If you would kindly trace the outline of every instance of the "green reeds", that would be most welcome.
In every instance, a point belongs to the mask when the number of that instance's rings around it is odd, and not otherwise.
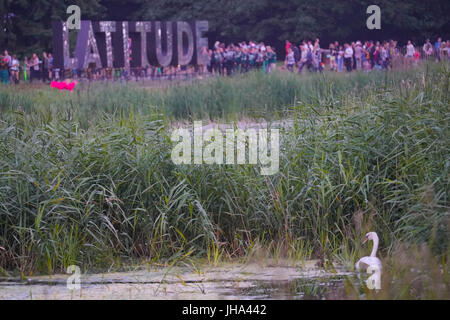
[[[154,261],[177,259],[186,255],[204,257],[213,264],[225,257],[241,257],[254,252],[257,245],[288,257],[311,257],[353,259],[362,249],[358,241],[366,231],[376,231],[380,237],[382,250],[389,250],[399,241],[428,243],[435,254],[447,257],[449,245],[449,82],[450,70],[446,64],[430,65],[427,73],[419,69],[391,73],[304,75],[277,73],[268,76],[257,73],[231,78],[220,78],[163,89],[146,89],[110,84],[82,87],[71,93],[48,90],[0,87],[0,247],[0,270],[24,274],[60,272],[73,263],[91,271],[143,259]],[[238,119],[243,116],[274,118],[287,116],[294,121],[292,126],[280,131],[280,172],[272,176],[261,176],[259,168],[249,165],[174,165],[171,160],[171,121],[186,118]]]

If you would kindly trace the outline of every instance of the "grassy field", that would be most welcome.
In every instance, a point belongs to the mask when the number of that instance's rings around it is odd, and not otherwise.
[[[72,94],[51,89],[48,85],[22,85],[12,91],[10,87],[0,88],[0,111],[13,110],[48,117],[72,119],[85,129],[106,115],[116,118],[129,117],[130,113],[136,113],[142,116],[154,115],[159,113],[170,119],[189,119],[235,120],[243,117],[273,119],[286,117],[299,105],[347,109],[349,105],[357,105],[358,110],[362,108],[366,100],[379,93],[390,92],[407,92],[408,84],[421,84],[424,74],[428,80],[435,76],[433,71],[423,68],[419,71],[407,70],[399,70],[389,73],[380,72],[343,74],[327,73],[321,75],[307,74],[299,75],[286,72],[275,72],[268,76],[261,72],[239,75],[229,78],[219,77],[208,79],[187,81],[183,84],[172,85],[167,81],[164,88],[144,88],[131,80],[127,85],[116,83],[81,83]],[[401,81],[410,81],[405,84]]]
[[[132,84],[82,84],[73,92],[60,92],[44,87],[0,87],[0,248],[0,273],[21,275],[62,272],[68,265],[76,264],[89,271],[112,269],[141,260],[168,263],[189,257],[206,258],[209,262],[250,256],[263,247],[267,255],[297,259],[317,257],[325,261],[338,261],[351,267],[358,257],[369,251],[359,244],[367,231],[377,231],[381,242],[381,256],[388,258],[400,247],[426,246],[435,265],[447,268],[450,250],[449,241],[450,68],[448,64],[431,64],[405,71],[300,76],[281,72],[268,75],[256,73],[228,78],[211,79],[163,89],[144,89]],[[280,131],[280,172],[272,176],[262,176],[258,167],[250,165],[174,165],[171,160],[171,123],[181,119],[189,121],[196,119],[223,121],[235,120],[243,117],[270,120],[292,118],[294,125]]]

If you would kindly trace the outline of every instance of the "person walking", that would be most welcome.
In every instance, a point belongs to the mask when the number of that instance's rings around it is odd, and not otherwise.
[[[337,56],[337,60],[338,72],[342,72],[343,68],[344,55],[344,51],[342,46],[339,46],[338,54]]]
[[[433,54],[433,47],[429,39],[427,39],[422,49],[423,50],[425,59],[429,60]]]
[[[350,45],[353,51],[352,58],[352,70],[356,70],[356,65],[355,50],[356,45],[355,42],[352,42],[351,45]]]
[[[226,50],[224,54],[224,61],[226,73],[229,76],[233,75],[232,74],[233,69],[234,65],[234,55],[235,53],[232,46],[230,44]]]
[[[302,73],[303,68],[306,66],[309,71],[311,70],[312,62],[313,62],[313,58],[311,50],[308,44],[304,43],[302,47],[301,61],[300,64],[299,69],[299,73]]]
[[[388,55],[387,44],[385,44],[381,46],[380,51],[380,60],[381,67],[383,70],[387,70],[389,65],[389,60]]]
[[[222,56],[220,50],[220,48],[216,48],[213,53],[212,56],[212,68],[214,75],[221,74],[221,68],[220,68],[222,60]]]
[[[415,48],[411,41],[409,40],[408,40],[406,48],[406,56],[405,54],[406,61],[408,66],[412,64],[414,60],[415,56]]]
[[[50,81],[54,80],[53,79],[53,63],[54,59],[51,53],[49,53],[48,56],[48,76]]]
[[[299,46],[294,45],[290,48],[292,48],[294,54],[295,64],[297,66],[299,61],[301,57],[300,51],[298,47]]]
[[[0,56],[0,82],[6,84],[10,83],[9,82],[9,71],[8,73],[9,65],[9,61],[5,56],[1,55]]]
[[[442,49],[442,39],[439,37],[435,43],[434,46],[435,51],[436,61],[439,62],[441,61]]]
[[[39,59],[35,53],[33,53],[32,58],[28,61],[28,65],[30,69],[30,83],[32,83],[34,79],[39,79],[40,63]]]
[[[351,72],[352,70],[352,66],[353,50],[349,44],[347,43],[343,46],[345,47],[344,54],[344,63],[346,67],[347,72]]]
[[[294,53],[292,49],[289,49],[288,54],[286,58],[286,63],[287,69],[291,72],[293,72],[293,70],[295,63]]]
[[[267,51],[267,63],[268,63],[266,71],[268,73],[272,72],[276,67],[276,54],[274,50],[273,50],[271,46],[268,46],[266,47]]]
[[[19,62],[15,55],[13,55],[11,61],[10,68],[11,74],[11,78],[14,83],[17,84],[19,83]]]
[[[7,50],[5,50],[4,53],[4,58],[8,66],[8,73],[9,81],[12,81],[11,76],[10,67],[11,69],[11,61],[12,59]]]
[[[289,53],[289,49],[290,49],[292,44],[291,44],[289,40],[286,40],[285,44],[286,58]]]
[[[336,53],[336,51],[334,46],[335,45],[331,43],[329,46],[329,52],[327,55],[328,60],[329,58],[330,71],[337,71]]]
[[[355,45],[354,55],[356,63],[356,70],[361,70],[362,66],[362,58],[363,52],[362,45],[360,41],[357,41]]]

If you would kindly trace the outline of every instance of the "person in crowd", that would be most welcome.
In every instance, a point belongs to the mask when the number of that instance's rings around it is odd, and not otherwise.
[[[29,69],[28,58],[25,56],[23,64],[23,73],[24,81],[27,82],[28,82],[29,78],[29,73],[30,75]]]
[[[24,58],[23,67],[15,55],[11,57],[6,49],[2,53],[2,76],[6,73],[10,83],[18,83],[21,76],[19,71],[23,69],[23,80],[32,82],[40,78],[45,82],[68,77],[79,78],[88,78],[92,80],[129,79],[132,74],[138,79],[174,78],[180,75],[186,76],[191,72],[201,75],[205,73],[230,76],[237,73],[243,73],[253,70],[261,70],[267,74],[272,72],[276,67],[277,56],[273,47],[262,42],[249,41],[226,45],[218,41],[216,41],[213,49],[202,48],[209,59],[205,66],[176,66],[164,68],[159,68],[148,65],[144,68],[132,69],[118,68],[112,69],[91,67],[86,70],[78,70],[69,65],[60,70],[53,67],[53,58],[51,54],[44,52],[42,62],[34,52],[30,59]],[[325,50],[320,48],[320,39],[316,38],[314,42],[310,40],[304,40],[297,46],[286,40],[286,44],[289,48],[285,61],[286,69],[292,72],[297,67],[300,74],[305,66],[311,72],[323,72],[325,63],[329,63],[329,71],[342,72],[344,65],[348,73],[354,70],[363,70],[367,72],[375,69],[384,70],[393,69],[404,61],[396,41],[360,41],[345,43],[344,47],[339,45],[338,41],[329,44],[329,48]],[[417,50],[409,39],[407,42],[405,57],[408,65],[419,64],[421,50],[424,58],[436,57],[436,61],[450,60],[450,40],[444,41],[439,37],[433,46],[428,38],[421,49]]]
[[[420,57],[420,54],[418,49],[416,49],[414,55],[414,65],[418,65]]]
[[[327,55],[328,60],[329,58],[330,70],[331,71],[337,71],[336,51],[335,47],[333,43],[332,42],[329,46],[329,52]]]
[[[35,53],[33,53],[32,57],[28,62],[28,66],[30,70],[30,76],[29,78],[31,83],[35,80],[40,78],[40,66],[41,62],[37,56],[37,54]]]
[[[213,72],[213,51],[214,50],[210,49],[208,51],[209,62],[208,63],[208,72],[212,74]],[[150,68],[149,64],[146,69],[146,76],[148,73],[148,69]]]
[[[344,51],[342,46],[339,46],[337,61],[338,68],[338,72],[342,72],[343,68],[344,56]]]
[[[363,50],[362,61],[362,67],[365,72],[367,72],[371,71],[371,67],[370,58],[369,52],[365,49]]]
[[[12,59],[7,50],[4,51],[4,56],[6,61],[8,65],[8,74],[10,78],[9,80],[10,82],[12,81],[10,69],[11,67],[11,61]]]
[[[389,66],[392,70],[394,68],[394,64],[396,64],[398,59],[397,60],[398,54],[397,44],[394,40],[390,40],[388,45],[390,61],[389,62]]]
[[[450,59],[450,40],[447,40],[445,44],[445,46],[443,50],[443,54],[446,60],[449,61]]]
[[[307,48],[305,42],[303,42],[301,46],[300,44],[300,57],[298,69],[298,72],[301,73],[304,67],[307,63]]]
[[[9,82],[9,61],[4,55],[0,55],[0,83],[8,84]]]
[[[356,70],[356,65],[355,50],[356,44],[357,43],[353,42],[352,41],[350,45],[353,51],[351,65],[352,63],[352,70]]]
[[[216,47],[212,55],[212,60],[211,62],[214,75],[215,74],[221,74],[221,66],[223,58],[221,53],[221,49],[218,47]]]
[[[264,59],[264,52],[260,50],[256,49],[255,52],[255,65],[256,69],[259,69],[263,67]]]
[[[373,55],[374,63],[374,68],[378,70],[382,69],[381,68],[382,63],[381,58],[380,46],[377,44],[375,44],[374,47]]]
[[[309,71],[312,71],[313,67],[313,53],[311,49],[308,44],[305,44],[304,49],[304,60],[300,66],[299,71],[299,73],[301,73],[304,66],[306,66]]]
[[[48,56],[48,76],[50,81],[53,80],[53,57],[51,53],[48,53],[47,58]]]
[[[367,42],[367,46],[365,50],[365,53],[366,51],[372,70],[375,66],[376,60],[376,51],[378,42],[375,42],[371,40]]]
[[[414,46],[411,41],[412,40],[408,40],[406,48],[406,53],[405,57],[408,65],[411,65],[415,59],[415,53],[416,51]]]
[[[234,48],[231,44],[230,46],[228,46],[224,53],[224,64],[226,71],[227,75],[230,76],[232,75],[234,64],[234,58],[235,54],[234,52]]]
[[[337,70],[337,66],[336,57],[334,53],[335,52],[334,45],[333,43],[330,43],[328,47],[328,49],[327,58],[330,64],[330,71],[335,71]]]
[[[4,58],[6,62],[8,65],[9,67],[11,64],[11,59],[12,59],[7,50],[5,50],[4,53]]]
[[[266,52],[266,47],[264,43],[265,42],[260,42],[258,48],[261,52]]]
[[[425,59],[430,59],[430,58],[433,54],[433,47],[429,39],[427,39],[422,49],[424,54]]]
[[[4,50],[4,58],[8,65],[8,72],[9,78],[9,82],[12,82],[13,80],[11,74],[11,66],[12,58],[8,52],[8,50]]]
[[[248,53],[247,60],[248,58],[248,70],[253,70],[255,68],[256,60],[256,49],[253,47],[251,47]]]
[[[291,72],[293,72],[293,69],[295,65],[295,59],[293,50],[290,48],[286,57],[286,65],[287,69]]]
[[[355,45],[354,51],[355,65],[356,70],[361,70],[362,66],[362,62],[363,50],[362,45],[360,41],[357,41]]]
[[[290,48],[292,48],[294,54],[295,64],[296,65],[298,65],[298,63],[301,57],[300,51],[298,47],[299,46],[294,45]]]
[[[441,61],[442,49],[442,38],[439,37],[435,43],[434,45],[435,49],[435,53],[436,59],[438,62]]]
[[[367,48],[368,55],[370,64],[370,68],[373,69],[375,66],[375,55],[376,47],[373,41],[368,41]]]
[[[387,44],[383,44],[385,45],[382,45],[379,51],[380,51],[380,61],[381,67],[383,70],[387,70],[389,65],[389,56],[388,51]]]
[[[291,44],[289,40],[287,40],[285,41],[285,45],[286,57],[289,53],[289,49],[290,49],[292,44]]]
[[[19,83],[19,68],[20,64],[18,60],[14,54],[11,59],[10,68],[11,74],[11,78],[14,83],[17,84]]]
[[[347,43],[345,44],[344,45],[345,48],[344,53],[344,62],[347,72],[351,72],[352,70],[352,64],[353,50],[349,44]]]
[[[276,69],[276,65],[277,57],[276,53],[272,48],[271,46],[267,46],[267,56],[268,66],[267,73],[269,73]]]
[[[235,72],[240,73],[242,73],[242,61],[243,55],[242,50],[240,46],[235,46],[234,63],[234,68]]]
[[[242,44],[241,47],[242,56],[241,59],[241,68],[240,66],[241,73],[245,73],[249,71],[249,64],[248,53],[248,49],[246,45]]]
[[[312,70],[316,72],[321,72],[323,71],[322,64],[322,59],[321,50],[319,45],[318,42],[316,42],[313,48],[312,55],[312,66],[313,66]]]

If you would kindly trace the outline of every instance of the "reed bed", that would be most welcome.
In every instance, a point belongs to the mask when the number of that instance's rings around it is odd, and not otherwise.
[[[449,101],[450,68],[448,64],[430,64],[420,68],[396,72],[312,75],[303,77],[284,73],[275,73],[268,76],[259,73],[195,82],[181,86],[147,90],[133,85],[102,84],[82,85],[72,93],[55,91],[45,88],[36,89],[0,87],[0,248],[0,274],[60,273],[69,265],[76,264],[89,271],[113,269],[134,261],[168,262],[189,257],[205,257],[214,262],[220,257],[235,258],[251,254],[256,247],[264,246],[274,254],[292,257],[318,257],[322,259],[340,259],[351,266],[358,255],[365,250],[358,244],[366,231],[375,231],[380,235],[382,255],[389,255],[399,243],[427,243],[434,255],[448,261],[449,248]],[[171,160],[171,123],[178,119],[212,119],[224,121],[243,117],[272,119],[290,117],[294,126],[280,130],[280,172],[272,176],[262,176],[256,165],[174,165]]]

